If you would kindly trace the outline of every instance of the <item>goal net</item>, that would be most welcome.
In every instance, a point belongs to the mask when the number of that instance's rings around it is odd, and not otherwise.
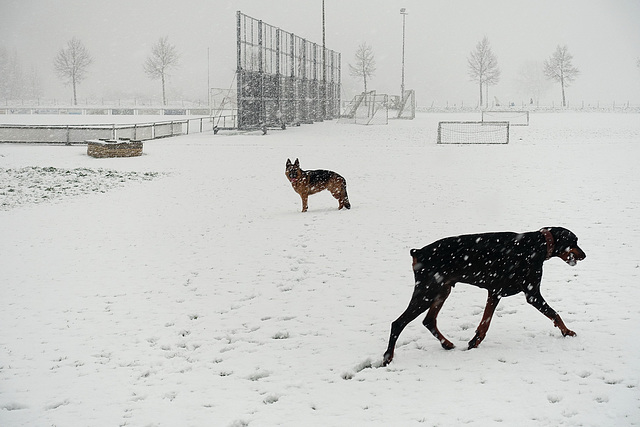
[[[403,97],[396,97],[397,119],[414,119],[416,111],[415,90],[405,90]]]
[[[384,94],[376,94],[374,90],[371,92],[363,93],[355,96],[353,100],[347,103],[344,112],[338,121],[340,123],[349,123],[369,125],[381,124],[384,125],[388,124],[388,95]]]
[[[507,144],[509,141],[509,121],[491,122],[474,122],[450,121],[448,122],[439,122],[438,126],[437,141],[438,144]]]
[[[216,127],[226,129],[237,128],[237,91],[234,89],[210,88],[210,103],[211,119],[215,128]]]
[[[524,110],[520,111],[511,111],[507,110],[505,111],[482,111],[482,122],[493,121],[507,121],[513,126],[529,126],[529,111]]]

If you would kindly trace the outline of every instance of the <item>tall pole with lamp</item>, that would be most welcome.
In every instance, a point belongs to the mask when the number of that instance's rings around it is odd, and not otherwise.
[[[327,118],[327,107],[326,103],[327,99],[326,62],[326,55],[325,32],[325,4],[324,0],[322,0],[322,89],[321,93],[322,117],[323,120]]]
[[[405,32],[406,24],[405,20],[407,13],[405,8],[401,8],[400,13],[402,16],[403,23],[402,42],[402,69],[401,92],[401,100],[404,100],[405,82],[405,75],[404,77],[405,71]]]

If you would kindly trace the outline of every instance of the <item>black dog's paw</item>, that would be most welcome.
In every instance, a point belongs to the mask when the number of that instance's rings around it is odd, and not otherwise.
[[[393,353],[390,353],[388,352],[384,354],[381,367],[384,367],[388,365],[393,359]]]
[[[445,339],[444,339],[439,342],[441,342],[441,346],[446,350],[451,350],[455,348],[455,345],[451,342]]]
[[[468,349],[470,350],[478,347],[480,343],[482,340],[477,337],[474,337],[468,344]]]

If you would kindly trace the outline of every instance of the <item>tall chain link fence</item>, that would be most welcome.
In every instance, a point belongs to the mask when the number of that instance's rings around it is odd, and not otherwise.
[[[237,11],[237,127],[242,130],[264,126],[285,126],[291,124],[309,123],[340,117],[340,76],[341,58],[340,54],[317,44],[251,17]]]

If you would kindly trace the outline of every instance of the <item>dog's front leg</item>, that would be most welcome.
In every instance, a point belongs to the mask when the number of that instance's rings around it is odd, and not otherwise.
[[[307,212],[308,208],[308,194],[301,194],[302,204],[302,212]]]
[[[395,346],[400,334],[407,325],[422,313],[428,309],[432,303],[434,297],[429,297],[424,293],[422,289],[416,289],[406,310],[393,322],[392,321],[390,336],[387,349],[384,354],[382,365],[387,366],[393,359]]]
[[[558,327],[560,329],[563,336],[576,336],[576,333],[571,330],[567,328],[560,316],[554,309],[549,306],[539,292],[539,291],[526,294],[526,298],[528,303],[532,305],[539,311],[547,317],[554,322],[554,326]]]

